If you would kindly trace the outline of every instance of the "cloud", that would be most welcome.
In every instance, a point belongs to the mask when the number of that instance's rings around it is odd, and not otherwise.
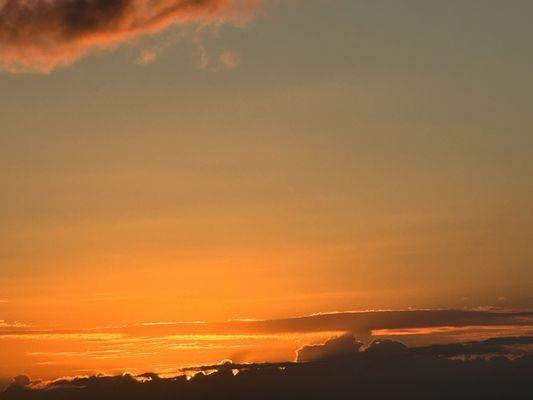
[[[364,350],[364,354],[367,356],[378,357],[383,358],[403,356],[409,353],[409,348],[402,343],[397,341],[386,339],[380,339],[374,341],[368,346]]]
[[[51,399],[64,399],[77,400],[97,398],[102,400],[111,399],[158,399],[179,398],[184,400],[202,398],[267,399],[277,398],[320,399],[381,398],[438,399],[507,398],[511,399],[532,398],[531,375],[533,371],[533,357],[527,353],[515,358],[498,357],[460,360],[441,356],[440,350],[428,346],[424,352],[417,348],[409,348],[398,342],[386,340],[373,342],[362,351],[354,351],[353,347],[343,346],[348,352],[346,357],[333,357],[302,363],[235,364],[228,362],[210,366],[197,367],[189,370],[198,372],[189,379],[184,376],[164,377],[151,373],[138,375],[126,374],[114,376],[100,375],[57,379],[49,382],[23,380],[22,384],[12,384],[4,393],[0,393],[0,400]],[[503,345],[530,343],[531,338],[497,338],[491,344]],[[348,342],[348,337],[341,337],[342,341]]]
[[[13,73],[35,72],[46,73],[56,68],[70,65],[87,53],[96,50],[111,49],[140,36],[157,33],[173,25],[191,23],[202,24],[242,24],[250,19],[260,0],[0,0],[0,68]]]
[[[528,346],[533,345],[533,336],[520,336],[514,337],[491,338],[483,341],[474,341],[461,343],[441,344],[420,347],[412,349],[413,352],[420,355],[427,355],[451,357],[479,355],[503,355],[507,356],[522,355],[528,352]]]
[[[195,37],[193,41],[197,48],[198,68],[205,71],[217,72],[223,70],[232,70],[236,68],[240,65],[241,59],[240,54],[234,50],[230,50],[224,51],[218,55],[218,57],[211,56],[199,37]]]
[[[156,60],[159,54],[159,52],[153,49],[146,49],[145,51],[144,49],[136,60],[137,64],[144,65],[150,64]]]
[[[28,386],[31,382],[30,378],[28,376],[22,375],[18,375],[14,377],[12,382],[11,385],[17,387],[23,387]]]
[[[20,358],[28,361],[27,367],[4,365],[1,377],[9,377],[18,373],[33,374],[40,370],[42,363],[61,363],[64,373],[75,373],[79,370],[90,372],[101,369],[108,372],[129,370],[140,374],[148,364],[153,372],[167,373],[178,365],[190,362],[212,363],[218,360],[228,358],[238,361],[294,360],[296,351],[302,344],[323,342],[328,338],[349,333],[361,341],[369,342],[373,339],[399,339],[411,347],[439,343],[453,343],[484,339],[497,336],[533,336],[532,314],[525,312],[452,310],[402,310],[396,311],[373,311],[334,313],[273,320],[239,320],[215,322],[150,322],[128,326],[100,327],[92,329],[72,329],[0,328],[0,348],[10,348]],[[349,346],[341,346],[334,340],[327,349],[308,349],[307,354],[302,351],[298,360],[308,360],[346,348],[350,349],[353,343],[349,337],[345,340]],[[422,334],[401,336],[386,336],[393,329],[415,331]],[[388,329],[383,336],[370,334],[381,328]]]
[[[498,355],[508,357],[522,356],[533,353],[533,336],[494,337],[481,341],[471,341],[459,343],[437,344],[409,348],[399,341],[387,339],[376,339],[366,346],[356,340],[353,335],[346,334],[328,340],[324,344],[303,346],[298,352],[297,362],[309,362],[345,358],[369,358],[373,359],[382,358],[400,357],[408,355],[439,357],[446,357]]]
[[[409,352],[409,348],[400,342],[387,339],[379,339],[373,341],[367,346],[356,340],[355,336],[349,334],[345,334],[341,336],[332,338],[323,344],[315,345],[306,345],[299,349],[297,353],[297,362],[309,362],[345,358],[352,358],[361,357],[363,352],[365,357],[380,357],[403,356]]]
[[[323,344],[315,345],[308,345],[304,346],[297,351],[297,362],[307,362],[327,359],[340,356],[349,355],[358,352],[359,348],[363,346],[363,343],[357,341],[353,335],[346,334],[341,336],[330,339]]]
[[[505,327],[506,329],[514,327],[533,327],[533,312],[514,312],[493,310],[489,311],[475,310],[451,310],[409,310],[387,311],[360,311],[327,313],[283,319],[261,320],[237,320],[199,323],[195,322],[166,322],[162,324],[153,323],[114,328],[101,328],[106,332],[118,332],[133,335],[164,335],[179,334],[204,335],[208,334],[223,335],[270,334],[293,333],[346,332],[352,333],[361,338],[369,337],[372,331],[389,329],[414,329],[446,327],[445,329],[467,327]]]
[[[26,324],[22,323],[18,321],[15,321],[11,323],[4,320],[0,320],[0,329],[3,328],[26,328],[29,326]],[[0,333],[1,335],[1,331]]]
[[[219,55],[219,61],[222,67],[227,70],[231,70],[236,68],[240,63],[240,55],[235,51],[226,51]]]
[[[349,332],[361,338],[368,338],[373,331],[394,332],[390,330],[401,330],[407,332],[414,329],[418,333],[432,333],[451,329],[481,327],[485,328],[492,327],[491,333],[501,328],[507,330],[529,328],[533,329],[533,312],[526,311],[516,312],[496,310],[409,310],[387,311],[361,311],[326,313],[292,318],[265,320],[234,320],[218,322],[153,322],[127,326],[109,327],[76,331],[51,331],[27,330],[16,333],[22,335],[44,335],[63,334],[78,335],[116,334],[134,336],[193,335],[247,335],[292,333]],[[13,333],[0,331],[0,337],[5,334]]]

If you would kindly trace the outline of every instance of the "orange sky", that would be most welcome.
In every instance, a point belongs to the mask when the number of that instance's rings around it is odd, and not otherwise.
[[[479,308],[532,309],[533,179],[532,93],[531,13],[533,5],[492,1],[481,4],[437,1],[381,2],[308,0],[276,1],[166,0],[148,13],[148,1],[138,0],[133,7],[112,11],[95,8],[79,15],[64,11],[65,2],[44,2],[30,13],[17,2],[0,2],[0,164],[0,330],[74,330],[169,321],[226,321],[239,318],[276,319],[323,312],[376,309]],[[112,364],[116,341],[105,353],[97,342],[24,338],[1,348],[0,363],[38,374],[61,374],[84,368],[127,368],[129,363]],[[291,356],[301,343],[325,340],[330,330],[302,337],[245,339],[262,342],[254,359]],[[164,363],[211,362],[232,352],[216,347],[204,358],[190,348],[133,359],[136,368]],[[81,364],[74,354],[85,351],[89,358]],[[62,365],[46,353],[64,354]],[[0,379],[11,374],[2,369]]]

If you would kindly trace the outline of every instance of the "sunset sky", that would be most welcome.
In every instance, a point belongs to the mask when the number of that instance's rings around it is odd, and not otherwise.
[[[112,11],[93,0],[92,18],[81,18],[61,0],[22,5],[22,1],[0,0],[0,340],[0,379],[23,373],[40,377],[134,367],[211,362],[236,354],[240,346],[263,346],[251,359],[282,359],[303,344],[321,339],[337,329],[275,333],[262,330],[237,336],[202,337],[218,346],[216,356],[197,356],[198,337],[165,338],[156,343],[137,333],[134,361],[117,363],[112,348],[91,341],[88,329],[98,328],[97,337],[125,349],[123,332],[105,331],[104,327],[175,322],[222,322],[235,319],[278,319],[326,312],[419,309],[533,309],[533,271],[533,112],[533,1],[513,1],[200,0],[124,1]],[[174,346],[172,355],[153,352],[156,346]],[[76,354],[97,350],[97,363]]]

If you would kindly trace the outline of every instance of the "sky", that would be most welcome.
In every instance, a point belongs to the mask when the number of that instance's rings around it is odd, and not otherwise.
[[[180,321],[225,321],[235,319],[276,319],[328,312],[381,309],[472,309],[483,307],[523,310],[533,308],[533,252],[532,107],[533,28],[530,23],[531,1],[442,1],[266,0],[262,1],[180,0],[117,2],[113,8],[95,0],[77,8],[59,0],[24,6],[22,1],[0,0],[0,330],[66,330]],[[24,370],[40,373],[28,360],[29,346],[24,340],[14,352],[0,356]]]

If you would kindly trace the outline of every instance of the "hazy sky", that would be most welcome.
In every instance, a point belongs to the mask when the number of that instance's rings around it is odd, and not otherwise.
[[[89,326],[168,320],[224,320],[230,318],[272,318],[323,311],[377,308],[506,306],[533,307],[533,207],[533,74],[533,3],[529,1],[366,1],[346,0],[266,1],[254,11],[247,11],[247,18],[200,27],[195,23],[176,23],[160,34],[130,40],[103,51],[83,52],[48,73],[0,73],[0,320],[47,327]]]

